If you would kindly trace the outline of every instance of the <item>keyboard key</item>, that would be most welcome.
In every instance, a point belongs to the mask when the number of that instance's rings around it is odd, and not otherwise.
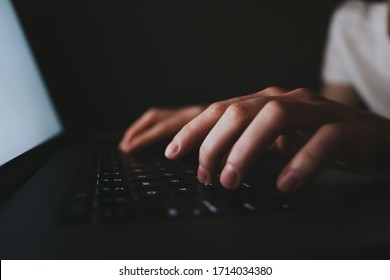
[[[70,201],[66,208],[67,216],[76,219],[87,221],[92,213],[92,203],[96,201],[97,212],[101,220],[108,221],[114,220],[125,221],[135,219],[175,219],[181,217],[193,217],[231,215],[243,215],[283,211],[290,211],[291,206],[279,200],[262,188],[248,183],[243,183],[239,190],[232,191],[224,189],[217,180],[211,184],[201,184],[196,177],[198,162],[185,159],[174,161],[167,160],[163,155],[154,155],[150,154],[125,156],[118,153],[115,147],[107,146],[100,150],[98,158],[89,156],[87,173],[82,172],[77,186],[71,195]]]
[[[278,199],[270,199],[266,200],[247,200],[242,203],[240,212],[244,214],[247,213],[262,213],[281,212],[287,212],[291,210],[291,208],[289,204],[285,203]]]
[[[158,188],[162,188],[162,184],[158,181],[156,180],[143,180],[141,181],[131,181],[131,185],[132,185],[134,189],[141,189]]]
[[[197,196],[183,196],[178,200],[177,200],[180,205],[184,210],[187,216],[192,217],[197,217],[210,216],[221,215],[225,212],[221,209],[219,207],[214,201],[207,199],[202,199],[199,195]]]
[[[220,210],[216,204],[208,200],[202,200],[202,204],[207,208],[210,213],[215,214],[216,214],[220,213]]]
[[[179,186],[188,185],[189,183],[189,181],[184,178],[180,177],[182,178],[175,177],[177,178],[171,178],[166,180],[165,182],[167,186]]]
[[[136,197],[141,199],[144,198],[160,198],[167,197],[168,195],[168,193],[164,190],[160,188],[149,188],[151,189],[137,190],[135,191],[135,195]]]
[[[199,188],[194,187],[190,186],[176,186],[171,189],[171,192],[172,190],[173,194],[178,195],[185,194],[189,195],[198,194],[201,192]]]

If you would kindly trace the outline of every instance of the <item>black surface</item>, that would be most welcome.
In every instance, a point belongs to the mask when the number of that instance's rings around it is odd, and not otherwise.
[[[18,258],[123,259],[164,259],[168,258],[239,259],[249,258],[268,259],[291,258],[295,259],[328,258],[389,258],[390,226],[388,222],[390,207],[388,200],[390,190],[388,184],[380,183],[367,178],[335,170],[325,170],[312,185],[308,186],[301,192],[287,198],[293,203],[295,210],[291,213],[272,213],[249,216],[206,218],[191,220],[133,223],[73,224],[60,221],[60,212],[65,193],[71,184],[83,157],[81,146],[72,145],[65,148],[55,156],[19,189],[0,204],[0,255],[2,259]]]
[[[164,1],[152,0],[142,1],[64,0],[56,1],[46,0],[26,1],[14,0],[49,85],[54,94],[55,100],[68,128],[82,129],[89,128],[124,128],[147,108],[151,106],[179,106],[184,104],[209,102],[254,92],[269,86],[279,86],[289,88],[306,87],[318,90],[322,53],[329,17],[338,0],[313,1],[309,0],[249,1],[184,1],[174,0]]]

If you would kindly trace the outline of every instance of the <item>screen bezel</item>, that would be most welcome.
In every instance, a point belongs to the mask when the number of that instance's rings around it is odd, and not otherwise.
[[[18,8],[14,0],[10,0],[15,12],[23,33],[31,52],[34,61],[39,72],[49,98],[50,102],[54,109],[61,127],[61,130],[56,134],[19,155],[0,165],[0,200],[8,194],[14,189],[19,186],[38,170],[42,165],[50,156],[64,141],[68,132],[64,124],[63,119],[52,97],[50,88],[49,88],[44,74],[42,70],[33,48],[31,46],[31,40],[29,35],[26,30],[23,20],[20,15]]]
[[[47,161],[54,151],[58,150],[58,149],[65,140],[65,134],[61,132],[61,134],[52,138],[37,146],[14,158],[6,163],[0,167],[0,200],[7,196],[10,192],[22,184],[40,168],[45,161]]]

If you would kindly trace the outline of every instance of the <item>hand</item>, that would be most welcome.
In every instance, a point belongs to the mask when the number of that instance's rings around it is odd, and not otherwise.
[[[290,92],[279,88],[269,88],[260,92],[215,103],[210,106],[194,119],[183,127],[168,146],[165,154],[170,159],[178,159],[193,149],[200,146],[199,157],[198,177],[201,182],[208,183],[223,167],[219,178],[222,185],[228,188],[234,188],[239,186],[245,176],[258,158],[271,146],[281,149],[285,148],[291,138],[295,138],[299,135],[312,135],[297,152],[278,177],[277,185],[280,190],[286,192],[296,190],[311,178],[322,168],[332,160],[337,160],[347,164],[372,164],[389,155],[390,121],[380,117],[327,99],[307,89],[298,89]]]
[[[155,142],[157,142],[165,138],[173,137],[182,127],[205,109],[205,106],[197,105],[198,106],[193,106],[176,109],[167,109],[151,108],[146,112],[127,129],[119,146],[120,150],[125,153],[130,153],[146,147]]]

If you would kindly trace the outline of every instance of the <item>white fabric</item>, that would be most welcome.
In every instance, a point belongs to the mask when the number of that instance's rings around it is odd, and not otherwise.
[[[324,82],[327,83],[349,85],[353,86],[372,111],[385,117],[390,118],[390,39],[387,32],[387,24],[388,2],[368,4],[358,1],[348,1],[337,9],[332,18],[325,54],[322,76]]]

